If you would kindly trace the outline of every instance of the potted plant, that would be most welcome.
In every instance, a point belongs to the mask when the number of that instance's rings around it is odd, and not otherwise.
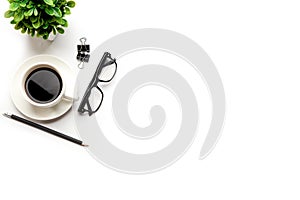
[[[46,40],[48,39],[51,34],[56,35],[57,33],[64,34],[64,27],[68,27],[68,23],[64,16],[71,14],[70,8],[72,8],[76,5],[74,1],[60,0],[8,0],[10,4],[9,9],[5,12],[4,16],[7,18],[13,18],[11,22],[16,30],[21,30],[22,33],[26,33],[32,36],[41,37]]]

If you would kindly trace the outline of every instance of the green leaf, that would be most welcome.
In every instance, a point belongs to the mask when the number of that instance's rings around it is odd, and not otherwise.
[[[54,16],[58,17],[62,17],[62,13],[59,8],[54,7],[53,9],[54,11]]]
[[[38,31],[36,35],[37,37],[41,37],[41,35]]]
[[[9,10],[14,11],[16,11],[19,7],[19,3],[16,3],[14,2],[10,4]]]
[[[47,33],[47,31],[43,29],[40,29],[36,32],[40,33],[38,34],[42,36]]]
[[[27,4],[29,0],[23,0],[20,4],[21,7],[26,7]]]
[[[11,24],[16,24],[15,20],[11,20],[10,23]]]
[[[22,20],[23,20],[24,16],[24,12],[22,11],[15,13],[14,17],[14,21],[19,22]]]
[[[54,24],[56,21],[56,17],[52,17],[51,19],[47,19],[47,22],[51,24]]]
[[[53,0],[43,0],[45,3],[51,6],[53,6]]]
[[[14,16],[14,11],[9,10],[5,12],[4,16],[5,18],[9,18],[13,16]]]
[[[67,6],[72,8],[75,7],[76,3],[73,1],[68,1],[67,4]]]
[[[48,33],[44,35],[43,34],[43,39],[46,40],[48,39],[49,35],[49,33]]]
[[[64,29],[59,27],[56,28],[58,33],[63,34],[64,33]]]
[[[64,20],[64,24],[62,26],[64,27],[68,27],[68,23],[67,20],[63,19]]]
[[[62,18],[58,18],[57,16],[56,21],[56,22],[60,24],[60,25],[64,25],[65,23],[65,22]]]
[[[38,29],[40,27],[41,23],[38,21],[32,24],[33,26],[33,28]]]
[[[29,2],[26,7],[29,8],[35,7],[33,6],[36,4],[34,4],[32,0],[30,1]]]
[[[21,23],[17,23],[14,28],[17,30],[21,29],[22,28],[22,24]]]
[[[47,29],[49,25],[48,23],[45,23],[42,28],[45,29]]]
[[[57,33],[56,30],[54,26],[52,26],[52,30],[54,35],[58,34]]]
[[[31,8],[31,9],[25,12],[24,15],[27,16],[31,16],[33,14],[34,10],[34,8]]]
[[[69,15],[70,14],[71,14],[70,8],[66,7],[65,8],[65,14]]]
[[[30,19],[31,22],[33,23],[37,21],[39,19],[37,17],[31,16]]]
[[[26,3],[22,2],[20,4],[21,7],[26,7]]]
[[[46,6],[45,11],[48,15],[53,16],[55,11],[52,7],[47,7]]]
[[[23,20],[22,22],[24,25],[25,26],[28,28],[32,28],[32,25],[28,23]]]
[[[23,27],[21,31],[22,33],[26,33],[27,29],[27,27]]]
[[[30,34],[33,38],[35,34],[35,30],[33,29],[32,29],[31,29],[30,33],[31,32]]]
[[[35,7],[34,9],[34,16],[37,16],[38,15],[38,11]]]
[[[44,23],[44,19],[42,18],[38,18],[38,20],[40,24],[41,27]],[[46,19],[45,18],[45,20],[46,20]]]

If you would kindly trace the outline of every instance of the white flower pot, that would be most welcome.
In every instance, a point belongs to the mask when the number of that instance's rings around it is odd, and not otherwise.
[[[55,35],[52,33],[51,32],[47,40],[50,41],[54,41],[57,35],[58,34]]]

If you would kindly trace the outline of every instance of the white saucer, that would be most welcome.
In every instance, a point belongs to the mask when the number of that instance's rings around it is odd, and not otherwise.
[[[58,58],[54,56],[48,55],[39,55],[30,58],[25,61],[19,68],[15,75],[11,85],[11,97],[15,106],[21,113],[30,118],[36,120],[51,120],[59,117],[66,113],[72,106],[72,102],[63,100],[59,103],[53,107],[49,108],[40,108],[32,105],[25,100],[21,92],[22,84],[22,75],[32,66],[38,63],[47,63],[57,67],[65,81],[66,85],[66,94],[72,94],[69,96],[73,96],[73,90],[72,86],[74,86],[75,74],[67,64]]]

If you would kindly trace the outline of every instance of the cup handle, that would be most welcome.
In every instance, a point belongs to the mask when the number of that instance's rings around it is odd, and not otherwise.
[[[76,90],[75,92],[73,87],[68,88],[70,87],[67,86],[64,91],[64,93],[62,97],[62,100],[65,101],[70,102],[74,101],[78,101],[79,99],[77,92]],[[74,85],[74,81],[76,81],[72,79],[68,80],[70,79],[66,80],[67,83],[68,81],[68,85]]]
[[[70,102],[74,101],[78,101],[79,99],[80,98],[74,95],[74,98],[73,96],[69,96],[65,94],[64,94],[62,98],[64,101],[69,101]]]
[[[61,98],[65,101],[69,101],[71,102],[75,99],[73,97],[67,96],[65,95]]]

